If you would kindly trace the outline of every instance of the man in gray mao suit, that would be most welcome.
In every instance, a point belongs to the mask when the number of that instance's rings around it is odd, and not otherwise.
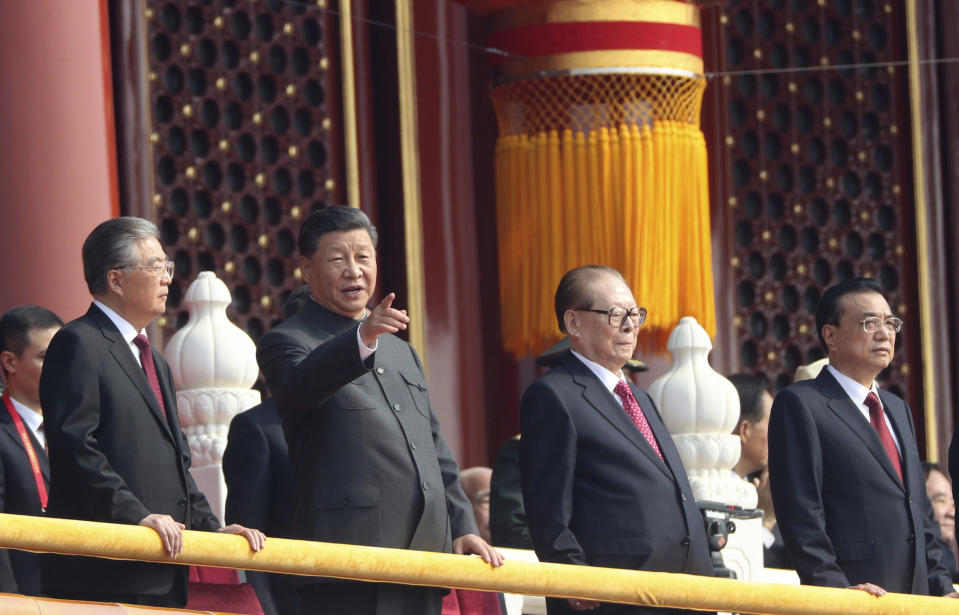
[[[438,421],[430,405],[427,385],[420,361],[411,346],[393,335],[408,325],[407,311],[391,308],[395,295],[389,293],[376,308],[366,308],[376,284],[376,230],[360,210],[336,206],[313,212],[304,222],[297,237],[302,269],[313,299],[298,313],[264,335],[257,350],[258,361],[276,401],[288,444],[294,476],[293,533],[296,538],[331,542],[456,553],[476,553],[495,566],[503,560],[477,533],[470,504],[459,485],[457,464],[440,435]],[[394,585],[309,579],[298,589],[309,613],[366,614],[440,614],[441,590]]]

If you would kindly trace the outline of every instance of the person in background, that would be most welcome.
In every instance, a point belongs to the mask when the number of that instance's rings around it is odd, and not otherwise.
[[[751,374],[734,374],[728,378],[736,387],[740,401],[740,417],[732,433],[740,438],[741,448],[741,456],[732,470],[738,477],[752,482],[756,488],[759,498],[757,507],[764,512],[763,522],[764,566],[772,568],[791,568],[782,538],[778,528],[770,491],[768,477],[768,424],[773,398],[769,391],[769,383],[763,376]]]
[[[957,551],[955,516],[956,512],[952,481],[937,463],[923,462],[922,466],[925,477],[926,492],[933,509],[934,516],[939,525],[941,538],[949,548],[947,565],[954,581],[959,580],[959,571],[957,571],[957,562],[959,558]]]
[[[465,494],[472,504],[475,518],[480,536],[489,543],[490,541],[490,497],[492,468],[476,466],[461,470],[459,480]]]
[[[0,318],[0,362],[6,383],[0,410],[0,430],[6,433],[0,436],[0,513],[40,516],[45,515],[49,486],[49,465],[39,388],[40,376],[48,345],[63,323],[57,315],[41,306],[23,305],[11,309]],[[0,592],[41,596],[40,556],[26,551],[0,549]]]

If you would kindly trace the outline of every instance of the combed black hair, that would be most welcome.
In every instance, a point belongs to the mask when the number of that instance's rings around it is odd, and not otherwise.
[[[769,391],[769,382],[764,376],[756,374],[740,374],[729,375],[730,380],[736,388],[740,401],[740,414],[737,425],[743,420],[748,420],[750,424],[755,424],[762,419],[762,394]]]
[[[364,212],[358,209],[344,206],[331,206],[312,211],[301,226],[298,236],[298,248],[301,255],[309,259],[315,252],[323,235],[332,232],[350,231],[360,229],[366,229],[375,248],[378,241],[378,235],[375,227]]]

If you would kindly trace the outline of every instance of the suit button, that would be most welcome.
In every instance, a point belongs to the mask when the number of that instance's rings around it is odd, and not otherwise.
[[[682,539],[681,543],[683,546],[687,546],[690,544],[691,540],[688,536]]]
[[[681,498],[684,503],[686,500],[685,494],[681,494]]]
[[[914,544],[915,542],[915,536],[914,534],[910,534],[907,539],[907,543],[910,544]]]
[[[416,450],[416,446],[414,442],[413,441],[409,441],[409,445],[411,450]]]
[[[185,508],[186,504],[186,500],[184,499],[182,499],[178,501],[178,506],[181,508]]]
[[[395,413],[396,411],[396,413],[400,412],[401,408],[400,404],[394,404],[392,407]]]
[[[430,488],[430,486],[428,482],[427,481],[423,481],[421,484],[424,491],[428,491]]]
[[[377,367],[376,370],[377,374],[381,375],[384,374],[385,369],[381,367]]]
[[[349,505],[351,501],[350,497],[347,496],[342,499],[342,504],[345,505]]]

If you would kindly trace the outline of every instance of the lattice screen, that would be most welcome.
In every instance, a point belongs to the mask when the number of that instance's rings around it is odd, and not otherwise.
[[[156,221],[176,265],[163,332],[171,335],[189,316],[181,304],[184,291],[200,271],[212,270],[227,283],[233,295],[230,316],[256,340],[280,317],[282,300],[298,284],[296,235],[300,221],[311,209],[340,201],[338,81],[333,69],[336,65],[336,15],[326,10],[326,2],[287,2],[283,0],[200,0],[195,2],[148,0],[146,14],[148,33]]]
[[[919,337],[916,316],[910,310],[914,284],[911,248],[913,239],[909,149],[906,69],[883,66],[853,68],[848,65],[899,61],[905,57],[902,3],[865,0],[729,0],[721,16],[726,72],[798,68],[795,72],[729,75],[720,80],[728,108],[725,150],[732,238],[739,354],[744,370],[765,373],[779,388],[790,382],[796,366],[824,356],[815,331],[814,310],[823,290],[834,283],[860,274],[879,279],[893,310],[906,319],[908,327],[897,342],[897,355],[883,385],[908,396],[911,363],[905,336]]]

